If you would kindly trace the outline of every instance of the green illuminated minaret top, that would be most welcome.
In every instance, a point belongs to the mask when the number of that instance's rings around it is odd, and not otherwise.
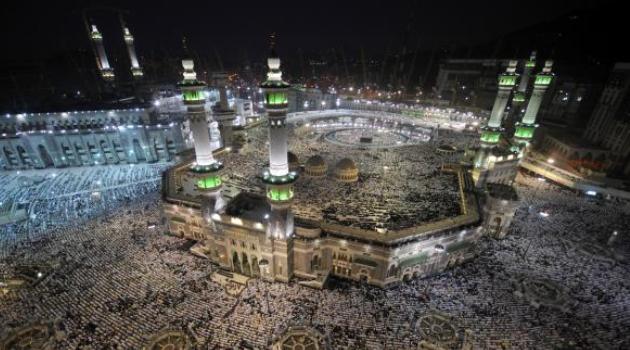
[[[526,143],[532,139],[536,126],[536,120],[544,95],[548,87],[551,83],[553,79],[553,75],[552,71],[553,61],[547,60],[541,73],[537,74],[534,81],[534,88],[521,123],[517,123],[515,134],[514,136],[516,141],[520,143]]]
[[[267,197],[272,203],[289,202],[293,196],[293,191],[292,184],[297,178],[297,173],[289,171],[287,155],[287,132],[286,117],[288,109],[288,102],[287,93],[290,85],[282,80],[282,73],[280,69],[281,64],[280,59],[275,50],[275,35],[271,34],[270,54],[267,60],[268,68],[267,79],[260,85],[264,94],[264,105],[267,113],[269,132],[269,169],[264,172],[263,176],[263,180],[267,185]]]
[[[528,60],[525,61],[523,69],[523,73],[519,82],[517,89],[514,94],[512,101],[518,104],[526,101],[526,95],[529,83],[531,72],[536,65],[536,51],[533,51],[530,56]]]
[[[498,91],[488,123],[482,132],[481,141],[487,144],[493,144],[499,142],[502,129],[501,128],[502,119],[512,90],[516,83],[518,75],[516,72],[517,61],[510,61],[508,66],[505,72],[498,77]]]
[[[178,85],[182,92],[183,102],[187,110],[187,118],[190,124],[195,151],[195,161],[189,169],[189,173],[194,177],[196,181],[197,189],[203,191],[218,191],[222,182],[219,171],[223,168],[223,164],[214,159],[210,143],[207,116],[205,105],[206,100],[204,90],[205,84],[197,79],[193,60],[189,59],[183,59],[182,64],[184,69],[183,74],[183,81]]]

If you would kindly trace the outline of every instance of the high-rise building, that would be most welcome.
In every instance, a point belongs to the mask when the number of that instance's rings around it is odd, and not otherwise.
[[[503,59],[499,60],[495,59],[448,59],[441,62],[436,80],[436,92],[439,98],[448,100],[457,105],[463,105],[485,109],[491,109],[496,95],[497,75],[506,69],[510,62],[510,60]]]
[[[596,145],[610,149],[611,172],[626,174],[630,174],[630,63],[617,63],[614,67],[599,100],[596,105],[583,135],[585,139]]]

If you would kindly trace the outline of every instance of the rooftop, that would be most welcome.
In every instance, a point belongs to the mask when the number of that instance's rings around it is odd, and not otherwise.
[[[301,175],[294,183],[294,196],[292,208],[297,223],[301,221],[319,223],[322,227],[335,232],[345,230],[350,236],[382,240],[395,240],[414,235],[452,227],[464,222],[473,223],[476,219],[476,210],[467,210],[471,214],[464,219],[464,205],[468,209],[474,205],[474,195],[468,195],[463,199],[458,185],[462,178],[457,172],[441,171],[441,165],[449,161],[449,156],[435,152],[436,145],[430,142],[389,149],[362,149],[328,142],[321,136],[331,130],[306,125],[294,126],[289,117],[289,148],[305,165],[311,157],[318,156],[328,167],[327,175],[315,178]],[[232,198],[239,198],[245,191],[260,196],[260,203],[238,215],[254,215],[252,221],[263,222],[259,211],[267,207],[264,203],[265,184],[260,173],[268,164],[267,128],[256,127],[247,130],[248,143],[237,153],[223,152],[214,156],[224,164],[224,195],[228,201]],[[335,165],[344,158],[349,158],[361,171],[357,182],[350,184],[337,181],[333,174]],[[445,131],[440,134],[440,140],[462,149],[467,135]],[[192,199],[196,196],[194,187],[183,175],[183,195]]]

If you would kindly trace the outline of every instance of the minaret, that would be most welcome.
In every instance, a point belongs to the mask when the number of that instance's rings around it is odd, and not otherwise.
[[[475,169],[483,169],[487,167],[488,157],[488,150],[495,146],[499,143],[503,131],[502,126],[502,121],[509,98],[515,84],[518,76],[515,71],[516,69],[517,61],[510,61],[505,73],[500,75],[498,81],[498,91],[487,126],[482,129],[481,140],[481,146],[475,158],[474,165]]]
[[[514,137],[514,144],[518,146],[521,152],[528,146],[532,139],[537,125],[535,122],[545,93],[553,78],[552,68],[553,64],[553,61],[547,59],[541,73],[537,74],[534,83],[533,91],[528,103],[526,110],[521,122],[516,124],[516,129]]]
[[[530,77],[532,69],[535,67],[536,52],[532,51],[528,60],[524,60],[523,65],[523,73],[521,76],[517,87],[513,94],[510,106],[509,116],[504,123],[504,127],[506,128],[506,132],[510,137],[514,134],[516,122],[520,120],[524,111],[524,107],[527,99],[527,93],[529,86]]]
[[[214,118],[218,123],[222,140],[222,144],[224,148],[228,149],[232,148],[232,136],[233,132],[232,127],[233,120],[235,119],[235,114],[233,110],[229,108],[226,85],[227,83],[227,74],[222,72],[218,73],[214,73],[213,76],[214,85],[219,88],[220,98],[219,102],[213,109],[213,114]]]
[[[184,79],[179,85],[183,94],[183,102],[186,106],[187,110],[187,118],[189,121],[194,143],[196,161],[192,165],[189,170],[196,180],[196,186],[199,191],[206,192],[211,198],[220,199],[220,190],[222,183],[220,172],[224,165],[214,159],[210,143],[207,115],[205,108],[205,95],[203,90],[206,85],[197,79],[193,61],[189,59],[185,59],[181,61],[184,69],[183,75]]]
[[[292,272],[292,259],[290,255],[293,230],[293,217],[290,209],[293,196],[293,183],[297,178],[297,174],[289,171],[287,152],[287,136],[286,117],[288,106],[287,93],[290,85],[283,81],[280,69],[280,60],[275,51],[274,37],[272,34],[271,53],[267,61],[269,70],[267,74],[267,80],[261,84],[264,96],[264,105],[267,112],[269,132],[269,169],[264,172],[263,181],[266,185],[266,195],[271,207],[271,211],[267,228],[267,236],[273,241],[274,251],[273,275],[275,279],[288,281]]]
[[[520,107],[526,100],[526,96],[529,85],[529,81],[532,71],[536,64],[536,51],[532,51],[529,59],[524,62],[523,73],[520,78],[518,86],[515,92],[512,100],[514,105],[513,108],[517,106]]]
[[[123,26],[124,40],[126,44],[129,57],[131,64],[131,68],[130,68],[132,75],[134,79],[139,79],[143,77],[143,73],[142,69],[139,64],[135,49],[134,42],[134,38],[131,34],[128,28],[123,23],[122,26]]]
[[[95,50],[97,66],[103,79],[107,81],[112,81],[115,77],[113,69],[110,67],[103,43],[103,36],[98,30],[96,26],[92,24],[91,29],[90,36],[94,46]]]

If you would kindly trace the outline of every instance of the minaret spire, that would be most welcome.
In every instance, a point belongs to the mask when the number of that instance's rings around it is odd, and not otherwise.
[[[534,87],[525,112],[521,121],[522,122],[516,124],[516,129],[514,137],[514,143],[518,146],[518,150],[521,151],[529,145],[534,134],[535,129],[537,126],[536,121],[540,107],[546,91],[553,79],[553,75],[552,71],[553,61],[547,59],[541,73],[537,74],[534,81]]]
[[[102,78],[107,81],[113,81],[115,77],[114,71],[110,65],[107,57],[103,42],[103,37],[95,24],[91,24],[90,29],[90,37],[94,46],[96,57],[97,66]]]
[[[197,79],[197,75],[194,69],[194,63],[192,59],[186,58],[182,60],[182,65],[184,69],[182,82],[179,85],[183,95],[183,102],[186,106],[187,110],[187,116],[193,136],[196,160],[193,164],[190,169],[191,174],[196,178],[197,189],[215,194],[220,190],[222,182],[219,172],[224,165],[214,159],[211,147],[208,127],[207,114],[205,108],[205,102],[206,100],[204,92],[205,84]]]
[[[290,215],[289,209],[293,195],[293,183],[297,178],[297,174],[289,171],[287,152],[287,135],[286,118],[288,107],[287,93],[290,85],[282,80],[282,73],[280,69],[280,60],[275,51],[275,34],[271,34],[271,51],[267,61],[268,67],[267,80],[261,84],[264,95],[264,104],[267,112],[269,131],[269,169],[264,172],[263,180],[267,185],[267,197],[271,204],[273,210],[277,215],[275,220],[270,220],[270,235],[275,238],[285,239],[291,236],[293,229],[289,219]]]
[[[271,32],[269,36],[270,52],[269,57],[277,58],[278,56],[276,50],[276,34],[275,32]]]
[[[474,161],[473,178],[478,188],[485,184],[485,175],[488,171],[489,161],[493,148],[499,145],[504,130],[502,126],[503,119],[509,99],[518,77],[516,71],[517,61],[510,61],[506,71],[498,76],[498,91],[488,123],[482,130],[480,147],[477,151]]]
[[[288,107],[287,93],[290,85],[282,80],[282,73],[280,69],[280,59],[275,51],[275,34],[271,34],[271,51],[267,60],[268,68],[267,79],[261,85],[264,95],[264,105],[267,113],[269,133],[269,169],[263,173],[263,181],[266,185],[266,196],[270,206],[270,212],[267,228],[267,238],[273,241],[274,250],[272,255],[264,257],[272,261],[272,272],[275,279],[283,281],[287,281],[291,278],[293,269],[291,255],[292,238],[294,229],[291,207],[293,196],[293,184],[297,178],[297,173],[289,171],[287,149],[287,135],[286,118]]]
[[[134,38],[129,29],[126,25],[121,15],[119,15],[120,22],[123,32],[124,38],[127,48],[128,55],[131,63],[131,67],[130,68],[133,78],[138,79],[143,78],[143,72],[138,60],[135,48],[134,42]]]

